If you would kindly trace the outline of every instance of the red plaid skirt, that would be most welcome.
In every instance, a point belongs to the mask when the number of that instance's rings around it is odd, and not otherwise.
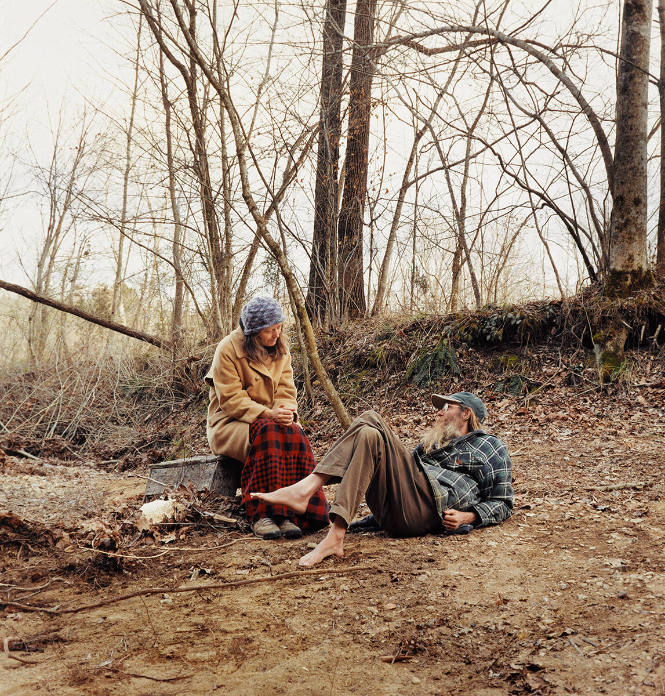
[[[242,502],[245,506],[250,523],[264,517],[276,518],[278,522],[287,517],[304,530],[313,531],[329,524],[329,507],[323,490],[319,489],[312,497],[304,515],[296,514],[285,506],[268,504],[248,497],[250,492],[269,492],[292,484],[303,478],[313,471],[315,463],[310,444],[302,429],[295,423],[289,426],[282,426],[269,419],[259,418],[250,424],[249,433],[250,448],[241,475]]]

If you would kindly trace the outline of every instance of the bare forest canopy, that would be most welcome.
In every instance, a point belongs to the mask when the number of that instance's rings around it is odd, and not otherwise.
[[[348,418],[318,356],[313,329],[337,327],[347,319],[451,312],[546,297],[569,298],[591,282],[604,284],[607,295],[625,295],[650,284],[665,268],[665,198],[660,173],[665,127],[665,72],[658,47],[665,45],[662,6],[649,0],[634,0],[606,7],[586,1],[411,3],[377,0],[330,0],[299,6],[274,0],[236,5],[208,0],[138,0],[133,5],[118,2],[103,28],[116,33],[128,66],[123,102],[109,108],[82,97],[79,110],[69,102],[54,120],[50,152],[10,147],[0,138],[3,158],[11,165],[0,177],[0,225],[9,230],[24,208],[38,210],[40,226],[2,255],[20,261],[16,284],[4,279],[2,288],[37,301],[28,307],[4,294],[0,319],[7,363],[35,368],[80,350],[94,355],[119,348],[116,341],[45,308],[44,303],[172,351],[176,360],[197,354],[235,326],[241,305],[257,290],[279,296],[295,320],[295,334],[342,422]],[[614,325],[596,330],[598,353],[621,351],[626,338]],[[0,131],[14,128],[11,108],[0,108]],[[0,71],[12,69],[10,51],[0,55]]]

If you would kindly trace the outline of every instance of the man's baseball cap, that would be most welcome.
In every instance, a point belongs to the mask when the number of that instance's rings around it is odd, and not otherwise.
[[[474,412],[479,422],[483,422],[487,415],[487,410],[481,399],[475,395],[469,392],[460,392],[445,396],[438,394],[432,394],[431,399],[434,406],[438,409],[442,408],[445,403],[457,403],[469,408]]]

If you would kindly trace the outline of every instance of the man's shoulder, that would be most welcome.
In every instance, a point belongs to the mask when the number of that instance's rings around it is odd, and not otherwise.
[[[490,443],[498,446],[501,445],[505,447],[506,443],[499,437],[495,435],[479,429],[479,430],[474,431],[470,434],[476,437],[478,441]]]
[[[508,456],[508,449],[506,443],[496,435],[490,434],[482,430],[476,430],[471,433],[467,441],[470,448],[482,451],[488,458],[497,455]]]

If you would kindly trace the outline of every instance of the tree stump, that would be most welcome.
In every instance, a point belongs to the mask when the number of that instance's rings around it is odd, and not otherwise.
[[[167,488],[176,488],[181,485],[189,485],[198,491],[206,490],[230,497],[234,497],[239,486],[242,468],[242,463],[229,457],[216,455],[205,455],[196,457],[167,461],[155,464],[151,468],[144,496],[145,499],[159,495]]]

